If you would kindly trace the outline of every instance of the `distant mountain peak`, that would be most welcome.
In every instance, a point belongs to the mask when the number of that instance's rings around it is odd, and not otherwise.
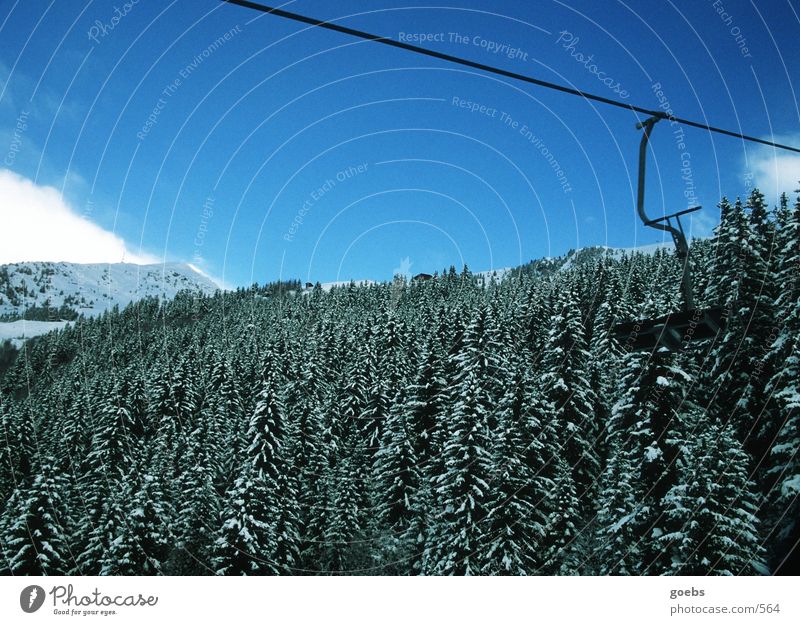
[[[59,309],[69,310],[90,316],[100,314],[116,306],[122,308],[145,297],[173,298],[179,291],[188,290],[211,294],[220,288],[209,276],[188,263],[163,263],[144,265],[128,263],[94,263],[88,264],[61,262],[22,262],[0,265],[0,315],[6,317],[21,317],[29,310],[46,308],[53,311],[57,321]]]

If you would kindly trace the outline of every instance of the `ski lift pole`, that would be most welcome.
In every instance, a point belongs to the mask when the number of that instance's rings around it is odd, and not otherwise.
[[[676,250],[676,254],[682,265],[681,288],[684,300],[684,310],[694,310],[693,288],[688,244],[680,220],[679,216],[700,210],[699,206],[682,211],[654,220],[648,217],[645,210],[645,175],[647,150],[649,138],[655,123],[666,118],[664,114],[651,117],[645,121],[637,124],[637,129],[643,129],[643,135],[640,143],[637,200],[637,212],[645,226],[651,227],[671,234]],[[674,217],[677,227],[673,226],[671,221]]]

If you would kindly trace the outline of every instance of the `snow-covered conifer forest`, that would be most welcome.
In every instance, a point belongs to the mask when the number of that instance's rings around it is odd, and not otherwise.
[[[691,245],[698,306],[722,305],[728,322],[719,338],[672,353],[629,352],[609,334],[616,322],[663,315],[679,308],[679,266],[672,252],[597,256],[556,269],[534,262],[495,280],[452,269],[431,279],[308,290],[289,282],[208,295],[185,293],[170,301],[146,299],[28,341],[0,361],[0,569],[3,574],[248,574],[349,574],[748,575],[779,571],[798,539],[800,415],[800,199],[770,207],[757,191],[744,202],[721,201],[721,221],[714,236]]]

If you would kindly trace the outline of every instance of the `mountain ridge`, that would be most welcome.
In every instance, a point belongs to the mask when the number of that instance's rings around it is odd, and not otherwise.
[[[123,307],[134,301],[150,296],[172,298],[181,290],[188,289],[210,294],[220,287],[208,277],[189,264],[179,263],[163,263],[144,265],[121,263],[22,262],[0,265],[0,317],[21,317],[32,308],[45,308],[57,311],[52,315],[59,318],[58,311],[62,308],[71,310],[78,314],[97,315],[116,306]]]
[[[189,263],[162,263],[142,265],[127,263],[82,263],[31,261],[0,265],[0,342],[10,339],[17,348],[27,339],[61,328],[80,315],[95,316],[115,307],[123,308],[129,304],[147,297],[174,298],[180,290],[189,290],[209,295],[222,288],[208,276]],[[613,248],[606,246],[593,246],[572,250],[561,256],[535,259],[516,267],[497,268],[473,273],[485,280],[502,280],[523,271],[546,273],[561,271],[602,256],[620,258],[626,254],[653,254],[672,247],[669,243],[658,243],[637,248]],[[350,284],[376,284],[375,280],[347,280],[321,283],[322,290]]]

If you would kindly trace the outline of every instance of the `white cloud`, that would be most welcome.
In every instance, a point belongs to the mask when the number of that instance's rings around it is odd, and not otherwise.
[[[122,238],[83,217],[68,205],[57,189],[40,185],[9,170],[0,170],[0,264],[27,261],[38,261],[90,263],[119,262],[124,258],[125,262],[140,264],[159,262],[158,258],[145,254],[138,254],[130,251]]]
[[[717,216],[719,214],[715,207],[709,207],[689,215],[688,224],[683,222],[686,234],[689,239],[694,238],[705,238],[710,237],[713,233],[714,228],[718,222]]]
[[[784,192],[791,195],[799,186],[800,176],[800,154],[790,152],[759,145],[749,153],[750,157],[744,179],[748,179],[748,173],[752,175],[752,181],[749,186],[757,186],[765,195],[768,200],[774,202]],[[800,145],[800,134],[775,136],[775,142],[795,146]]]
[[[208,279],[212,282],[218,287],[222,290],[234,290],[235,286],[229,283],[224,280],[213,275],[202,269],[194,263],[186,263],[188,267],[199,274]]]

